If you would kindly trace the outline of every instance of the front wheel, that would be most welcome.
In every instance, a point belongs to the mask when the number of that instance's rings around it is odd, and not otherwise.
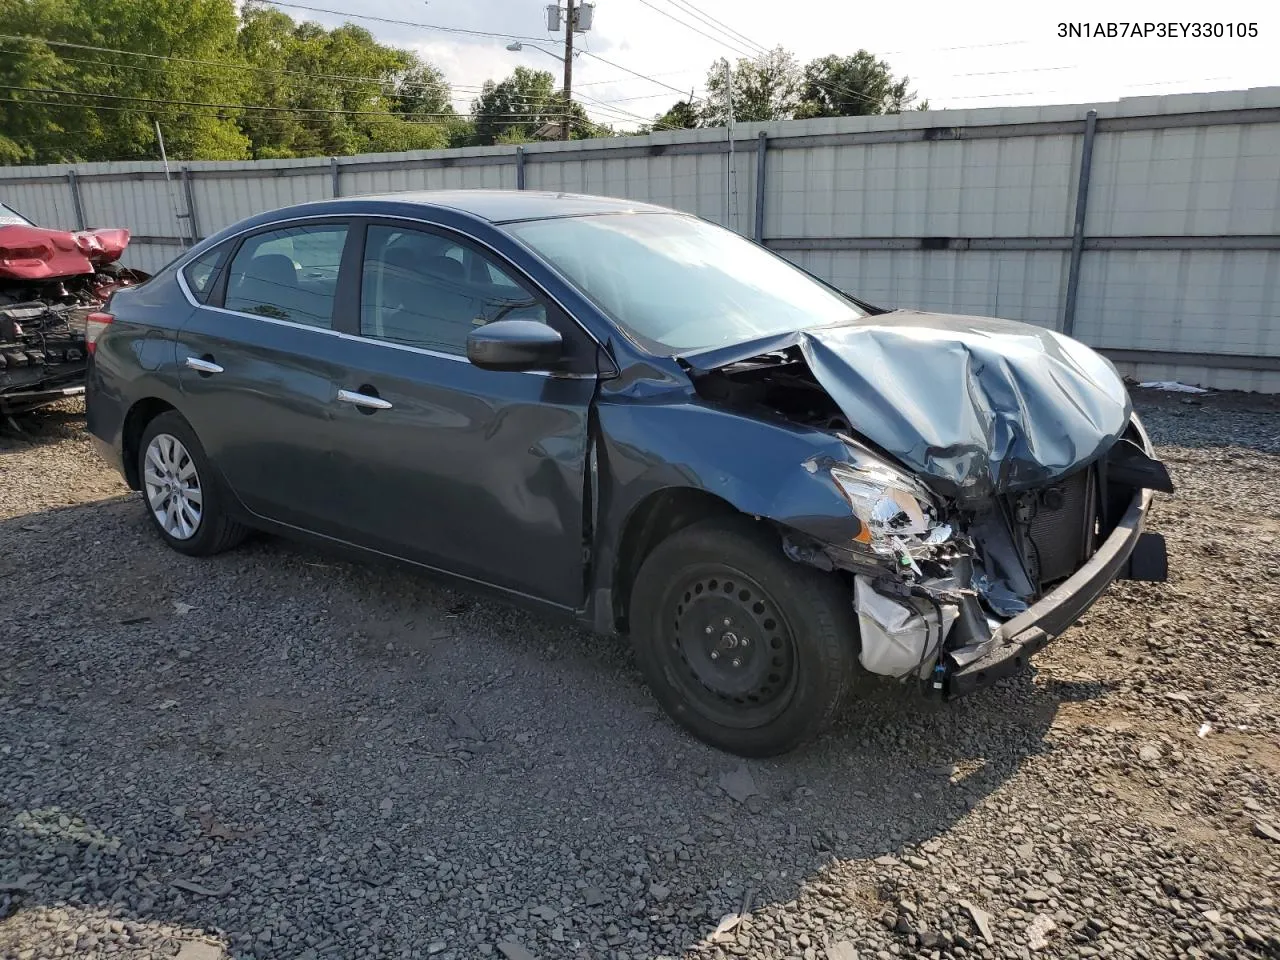
[[[632,638],[639,664],[656,698],[671,717],[703,741],[742,756],[768,756],[786,752],[816,737],[836,714],[852,676],[857,629],[850,592],[837,576],[798,564],[785,557],[775,534],[754,521],[736,517],[706,520],[684,528],[659,544],[644,561],[634,584],[631,603]]]

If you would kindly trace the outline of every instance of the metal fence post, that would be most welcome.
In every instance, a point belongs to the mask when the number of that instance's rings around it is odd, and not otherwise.
[[[193,178],[189,166],[182,166],[180,173],[186,206],[186,217],[192,245],[200,241],[200,232],[197,215],[193,187]]]
[[[78,230],[84,230],[87,226],[82,204],[76,170],[72,168],[67,170],[67,179],[73,205],[74,213]]]
[[[1089,110],[1086,115],[1079,176],[1076,194],[1073,231],[1062,331],[1068,337],[1073,334],[1077,302],[1088,194],[1097,117],[1096,110]]]
[[[526,190],[525,152],[523,146],[516,146],[516,168],[517,190]]]
[[[340,181],[340,171],[338,157],[330,157],[331,186],[332,198],[337,198],[341,196]]]
[[[755,208],[754,241],[763,245],[764,235],[765,207],[766,199],[766,162],[768,134],[764,131],[759,131],[757,145],[757,164],[755,192]]]

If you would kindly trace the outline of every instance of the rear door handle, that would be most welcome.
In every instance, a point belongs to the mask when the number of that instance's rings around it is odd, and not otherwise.
[[[386,410],[392,408],[392,403],[379,397],[358,392],[341,389],[337,392],[337,400],[370,410]]]
[[[203,374],[215,374],[225,372],[223,367],[211,361],[196,357],[188,356],[185,362],[187,367]]]

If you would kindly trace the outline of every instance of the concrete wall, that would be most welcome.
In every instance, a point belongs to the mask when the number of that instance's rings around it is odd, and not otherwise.
[[[1115,103],[921,112],[893,116],[743,124],[736,127],[730,188],[726,198],[727,143],[724,130],[670,131],[637,138],[349,157],[175,165],[171,183],[156,162],[0,169],[0,198],[42,224],[77,227],[76,192],[85,226],[128,226],[136,236],[127,255],[133,265],[152,270],[178,254],[191,232],[183,215],[193,210],[196,235],[207,235],[250,214],[303,201],[342,195],[442,188],[547,189],[628,197],[683,209],[755,237],[817,274],[872,302],[960,313],[993,314],[1054,327],[1110,352],[1126,370],[1224,388],[1280,391],[1280,87],[1241,91],[1126,99]],[[1088,110],[1096,111],[1075,312],[1067,316],[1071,254]]]

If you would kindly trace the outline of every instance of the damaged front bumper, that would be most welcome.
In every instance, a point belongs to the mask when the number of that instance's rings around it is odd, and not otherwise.
[[[1076,572],[1020,614],[1002,624],[986,641],[946,651],[940,664],[942,692],[947,699],[965,695],[1025,668],[1029,658],[1075,623],[1113,581],[1130,573],[1129,566],[1141,567],[1141,579],[1162,579],[1165,550],[1162,536],[1142,531],[1154,494],[1150,489],[1137,489],[1126,512],[1095,554]]]
[[[899,551],[897,569],[876,574],[842,565],[853,574],[853,597],[859,625],[859,662],[868,672],[921,683],[927,693],[953,698],[975,691],[1025,667],[1032,656],[1072,626],[1115,579],[1162,581],[1167,578],[1167,557],[1163,536],[1143,531],[1156,492],[1174,490],[1166,468],[1155,458],[1150,440],[1135,416],[1128,434],[1098,461],[1050,486],[994,501],[987,512],[968,516],[948,511],[947,505],[926,505],[936,528],[960,530],[954,540],[891,536]]]

